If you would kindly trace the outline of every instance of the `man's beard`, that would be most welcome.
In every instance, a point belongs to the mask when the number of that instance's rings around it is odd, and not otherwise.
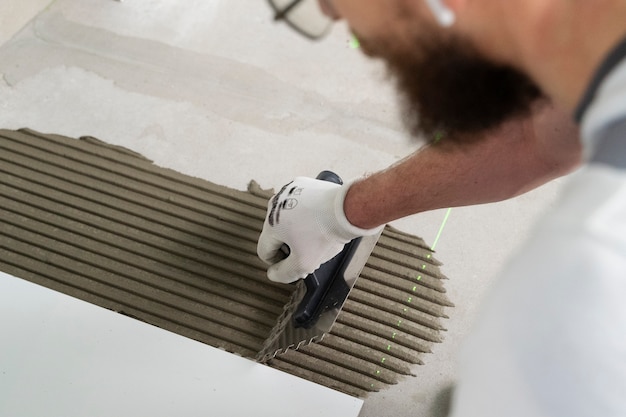
[[[456,37],[442,34],[442,30],[433,26],[430,38],[417,37],[411,50],[402,50],[385,42],[363,42],[364,50],[370,56],[382,58],[386,61],[390,74],[395,81],[403,102],[404,120],[411,133],[417,137],[432,139],[444,135],[451,140],[481,137],[482,133],[498,126],[503,122],[511,118],[530,114],[532,104],[544,96],[539,88],[528,76],[510,66],[498,64],[484,57],[470,43]]]

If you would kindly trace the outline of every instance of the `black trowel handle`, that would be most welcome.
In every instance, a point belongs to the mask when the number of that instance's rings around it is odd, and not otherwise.
[[[331,182],[341,185],[343,185],[343,180],[335,173],[331,171],[327,171],[325,170],[320,173],[316,178],[316,179],[324,181]]]
[[[323,264],[315,271],[304,279],[307,291],[303,299],[294,314],[294,326],[298,328],[302,327],[309,328],[315,325],[321,313],[328,309],[342,303],[345,299],[350,290],[343,278],[344,271],[358,245],[359,239],[355,239],[346,245],[342,251],[336,256],[327,262]],[[338,175],[330,171],[323,171],[317,177],[317,179],[336,183],[341,185],[344,183]]]

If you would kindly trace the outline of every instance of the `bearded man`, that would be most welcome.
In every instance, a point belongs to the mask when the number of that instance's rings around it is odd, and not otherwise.
[[[359,40],[366,55],[386,61],[404,103],[404,116],[409,130],[416,135],[441,138],[384,171],[342,186],[307,178],[297,178],[292,185],[301,189],[298,207],[282,212],[280,224],[267,220],[258,244],[258,255],[269,264],[268,277],[274,281],[291,282],[304,277],[341,250],[352,238],[376,233],[386,222],[432,209],[497,201],[516,196],[585,164],[573,177],[557,205],[538,223],[531,238],[507,266],[464,349],[452,416],[626,416],[626,303],[622,302],[626,289],[626,0],[529,0],[320,0],[321,11],[334,19],[345,19]],[[278,15],[287,18],[300,1],[291,1]],[[285,243],[291,254],[282,261],[276,254]],[[273,203],[280,205],[282,195],[276,195]]]

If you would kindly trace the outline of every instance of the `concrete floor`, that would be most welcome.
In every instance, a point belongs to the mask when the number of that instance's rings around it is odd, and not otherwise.
[[[189,0],[185,2],[162,0],[56,0],[4,0],[0,10],[0,29],[0,74],[0,128],[24,127],[71,136],[91,135],[111,143],[127,146],[163,166],[242,190],[253,177],[264,187],[276,187],[298,175],[313,176],[322,169],[334,169],[346,179],[381,169],[416,150],[419,144],[408,139],[398,120],[395,96],[378,63],[370,62],[350,46],[350,36],[341,24],[324,43],[311,43],[291,33],[288,28],[272,24],[270,11],[264,1]],[[446,286],[456,307],[449,310],[448,336],[415,372],[419,375],[368,398],[359,416],[437,416],[437,394],[454,381],[457,350],[470,328],[477,308],[502,266],[526,236],[538,215],[552,205],[564,181],[559,180],[521,197],[503,203],[453,209],[437,247],[437,258],[444,263],[443,271],[450,279]],[[433,242],[447,211],[440,210],[397,221],[395,226]]]

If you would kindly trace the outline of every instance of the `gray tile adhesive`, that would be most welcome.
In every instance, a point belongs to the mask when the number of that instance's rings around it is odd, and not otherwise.
[[[2,271],[201,342],[249,358],[254,358],[289,298],[293,286],[273,284],[266,279],[266,266],[256,257],[256,244],[264,219],[266,202],[272,193],[251,182],[248,192],[233,190],[153,165],[149,160],[127,149],[111,146],[88,136],[79,140],[27,130],[14,131],[0,130],[0,267]],[[434,344],[442,341],[444,310],[453,305],[446,296],[439,263],[423,240],[387,226],[332,330],[320,343],[289,352],[271,361],[269,366],[358,397],[398,382],[401,377],[415,374],[415,367]]]

